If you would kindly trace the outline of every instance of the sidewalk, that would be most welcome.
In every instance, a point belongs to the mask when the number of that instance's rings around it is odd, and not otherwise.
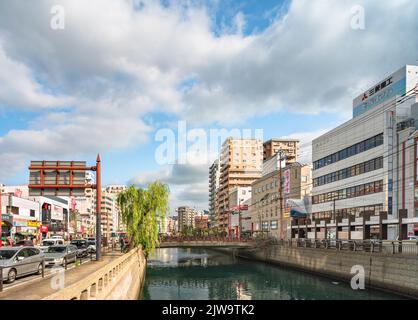
[[[57,290],[53,289],[51,285],[51,279],[58,274],[52,274],[54,275],[49,275],[44,278],[37,279],[30,283],[19,286],[15,288],[11,288],[4,292],[0,293],[0,300],[39,300],[56,292]],[[65,272],[65,286],[69,286],[84,278],[95,271],[121,256],[123,254],[116,252],[107,253],[103,256],[101,261],[93,261],[72,269]]]

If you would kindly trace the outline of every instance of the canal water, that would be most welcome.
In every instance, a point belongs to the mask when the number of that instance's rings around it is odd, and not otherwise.
[[[348,284],[288,269],[257,262],[249,261],[235,258],[230,255],[209,250],[199,249],[169,248],[171,249],[157,249],[155,253],[149,257],[145,283],[142,294],[142,299],[149,300],[282,300],[362,300],[401,299],[401,297],[374,290],[352,290]]]

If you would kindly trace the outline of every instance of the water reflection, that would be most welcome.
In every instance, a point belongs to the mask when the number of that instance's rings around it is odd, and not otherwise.
[[[231,300],[263,300],[272,299],[276,300],[339,299],[398,299],[398,296],[370,290],[366,291],[354,291],[346,284],[336,282],[304,273],[297,272],[260,263],[234,259],[232,256],[212,251],[200,249],[170,249],[158,249],[153,256],[149,259],[145,286],[143,293],[143,299],[171,300],[216,300],[220,299]]]

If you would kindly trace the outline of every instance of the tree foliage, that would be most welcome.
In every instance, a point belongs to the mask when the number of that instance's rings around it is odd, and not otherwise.
[[[147,188],[138,188],[131,186],[126,190],[119,194],[117,200],[123,221],[127,228],[127,232],[131,246],[142,246],[146,256],[159,245],[159,240],[158,231],[159,224],[163,221],[168,210],[169,198],[169,189],[167,185],[159,181],[157,181],[148,185]]]

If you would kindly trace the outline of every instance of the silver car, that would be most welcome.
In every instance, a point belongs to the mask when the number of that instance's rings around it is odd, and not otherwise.
[[[49,247],[45,254],[45,266],[51,266],[60,265],[65,266],[69,263],[76,262],[77,256],[77,247],[73,245],[55,245]]]
[[[42,272],[44,257],[44,255],[39,249],[31,247],[2,247],[0,250],[0,265],[2,272],[3,280],[9,283],[12,283],[19,277],[31,274],[41,274]]]

